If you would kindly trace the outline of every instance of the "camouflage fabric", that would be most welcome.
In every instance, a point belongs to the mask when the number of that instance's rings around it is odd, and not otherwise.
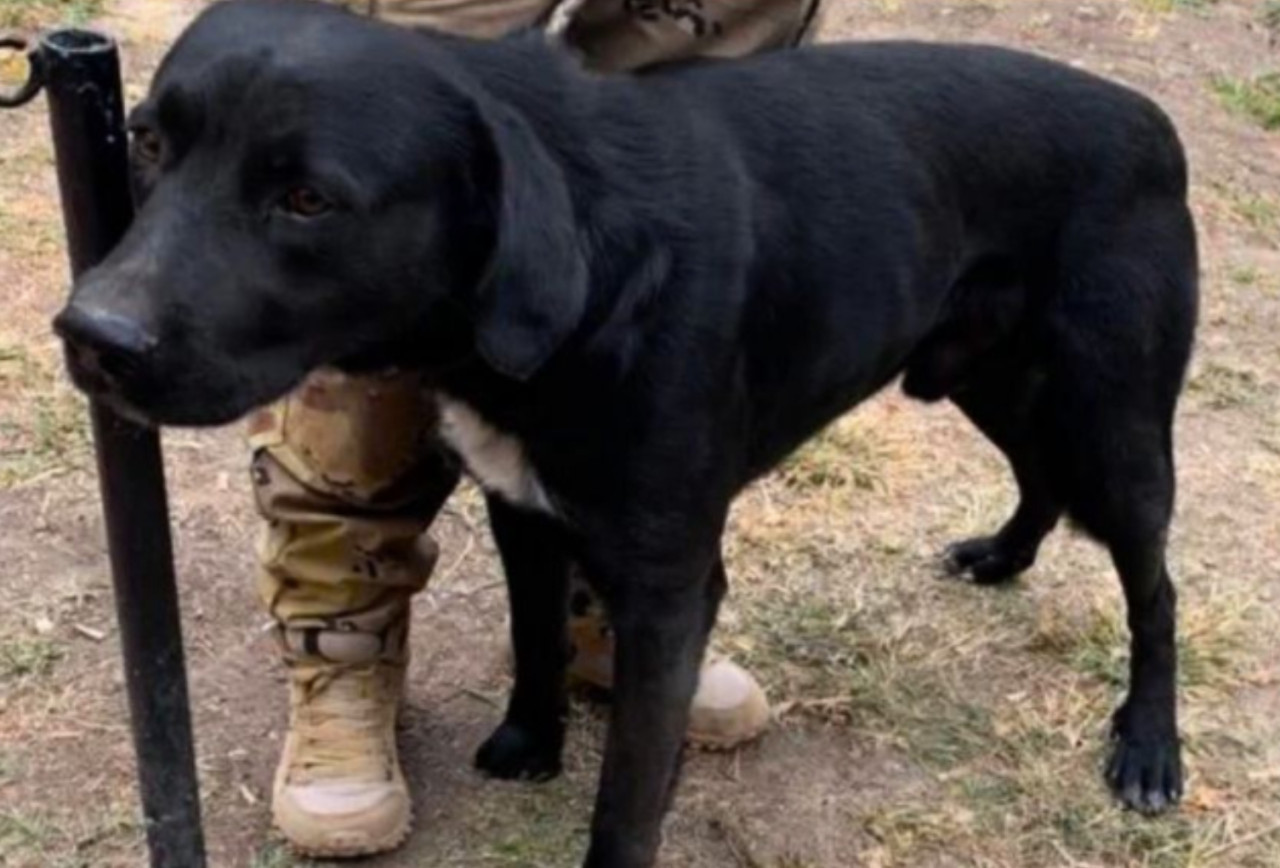
[[[817,0],[330,0],[348,7],[409,26],[422,26],[479,37],[496,37],[529,26],[548,26],[555,31],[567,27],[567,39],[594,67],[611,70],[635,69],[650,64],[700,56],[732,57],[797,43],[809,30],[818,6]]]
[[[422,536],[456,483],[456,473],[434,444],[435,404],[416,377],[405,374],[356,379],[325,371],[310,378],[295,394],[250,418],[249,431],[257,504],[266,523],[259,551],[259,591],[275,618],[286,626],[297,620],[344,618],[397,603],[406,606],[411,595],[424,587],[435,560],[434,545]],[[531,25],[550,25],[596,69],[623,70],[695,56],[734,56],[795,43],[810,29],[817,0],[345,0],[342,5],[396,22],[491,38]],[[600,607],[577,591],[577,617],[598,622]]]
[[[313,375],[293,396],[253,415],[248,422],[254,489],[259,511],[267,521],[259,547],[259,591],[278,622],[348,615],[403,601],[423,587],[436,559],[435,545],[423,534],[457,482],[457,472],[434,446],[435,404],[415,377],[406,374],[357,379],[328,371]]]
[[[566,37],[588,64],[601,69],[620,70],[697,57],[739,57],[774,48],[796,45],[811,31],[819,0],[584,0],[567,24]]]

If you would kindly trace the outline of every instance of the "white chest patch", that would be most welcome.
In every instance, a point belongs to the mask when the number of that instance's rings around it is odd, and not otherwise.
[[[527,458],[524,447],[519,439],[496,429],[467,404],[442,394],[438,396],[441,436],[463,461],[468,471],[487,492],[498,495],[512,504],[549,513],[554,511],[546,492]]]

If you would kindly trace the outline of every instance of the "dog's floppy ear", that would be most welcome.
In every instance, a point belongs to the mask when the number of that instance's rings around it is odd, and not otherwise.
[[[490,100],[481,101],[480,117],[492,156],[490,186],[496,182],[496,239],[488,277],[477,293],[477,337],[479,354],[500,373],[525,381],[541,367],[578,325],[587,303],[588,270],[580,243],[566,177],[526,121],[510,108]]]

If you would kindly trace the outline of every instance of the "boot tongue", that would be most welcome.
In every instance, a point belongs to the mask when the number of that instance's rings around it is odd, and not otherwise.
[[[385,762],[387,752],[381,742],[385,734],[388,715],[394,715],[398,697],[390,681],[396,677],[386,663],[373,665],[329,664],[317,669],[300,665],[295,672],[297,690],[294,727],[295,734],[305,742],[301,753],[307,758],[294,781],[299,783],[324,780],[377,781],[388,779],[392,772]]]

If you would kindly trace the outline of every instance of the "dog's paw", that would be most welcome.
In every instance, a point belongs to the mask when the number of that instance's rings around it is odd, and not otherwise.
[[[1024,551],[1013,550],[997,536],[970,539],[955,543],[947,547],[942,554],[942,562],[947,573],[952,576],[970,578],[976,585],[995,585],[1010,582],[1035,563],[1035,556]]]
[[[488,776],[506,780],[522,780],[540,782],[553,779],[561,773],[562,739],[549,736],[539,736],[524,728],[505,721],[479,749],[475,758],[476,767]]]
[[[1183,774],[1180,743],[1176,735],[1169,736],[1135,733],[1125,724],[1123,709],[1117,716],[1113,736],[1113,749],[1106,771],[1107,784],[1125,807],[1147,815],[1155,815],[1170,809],[1180,801],[1183,794]]]

